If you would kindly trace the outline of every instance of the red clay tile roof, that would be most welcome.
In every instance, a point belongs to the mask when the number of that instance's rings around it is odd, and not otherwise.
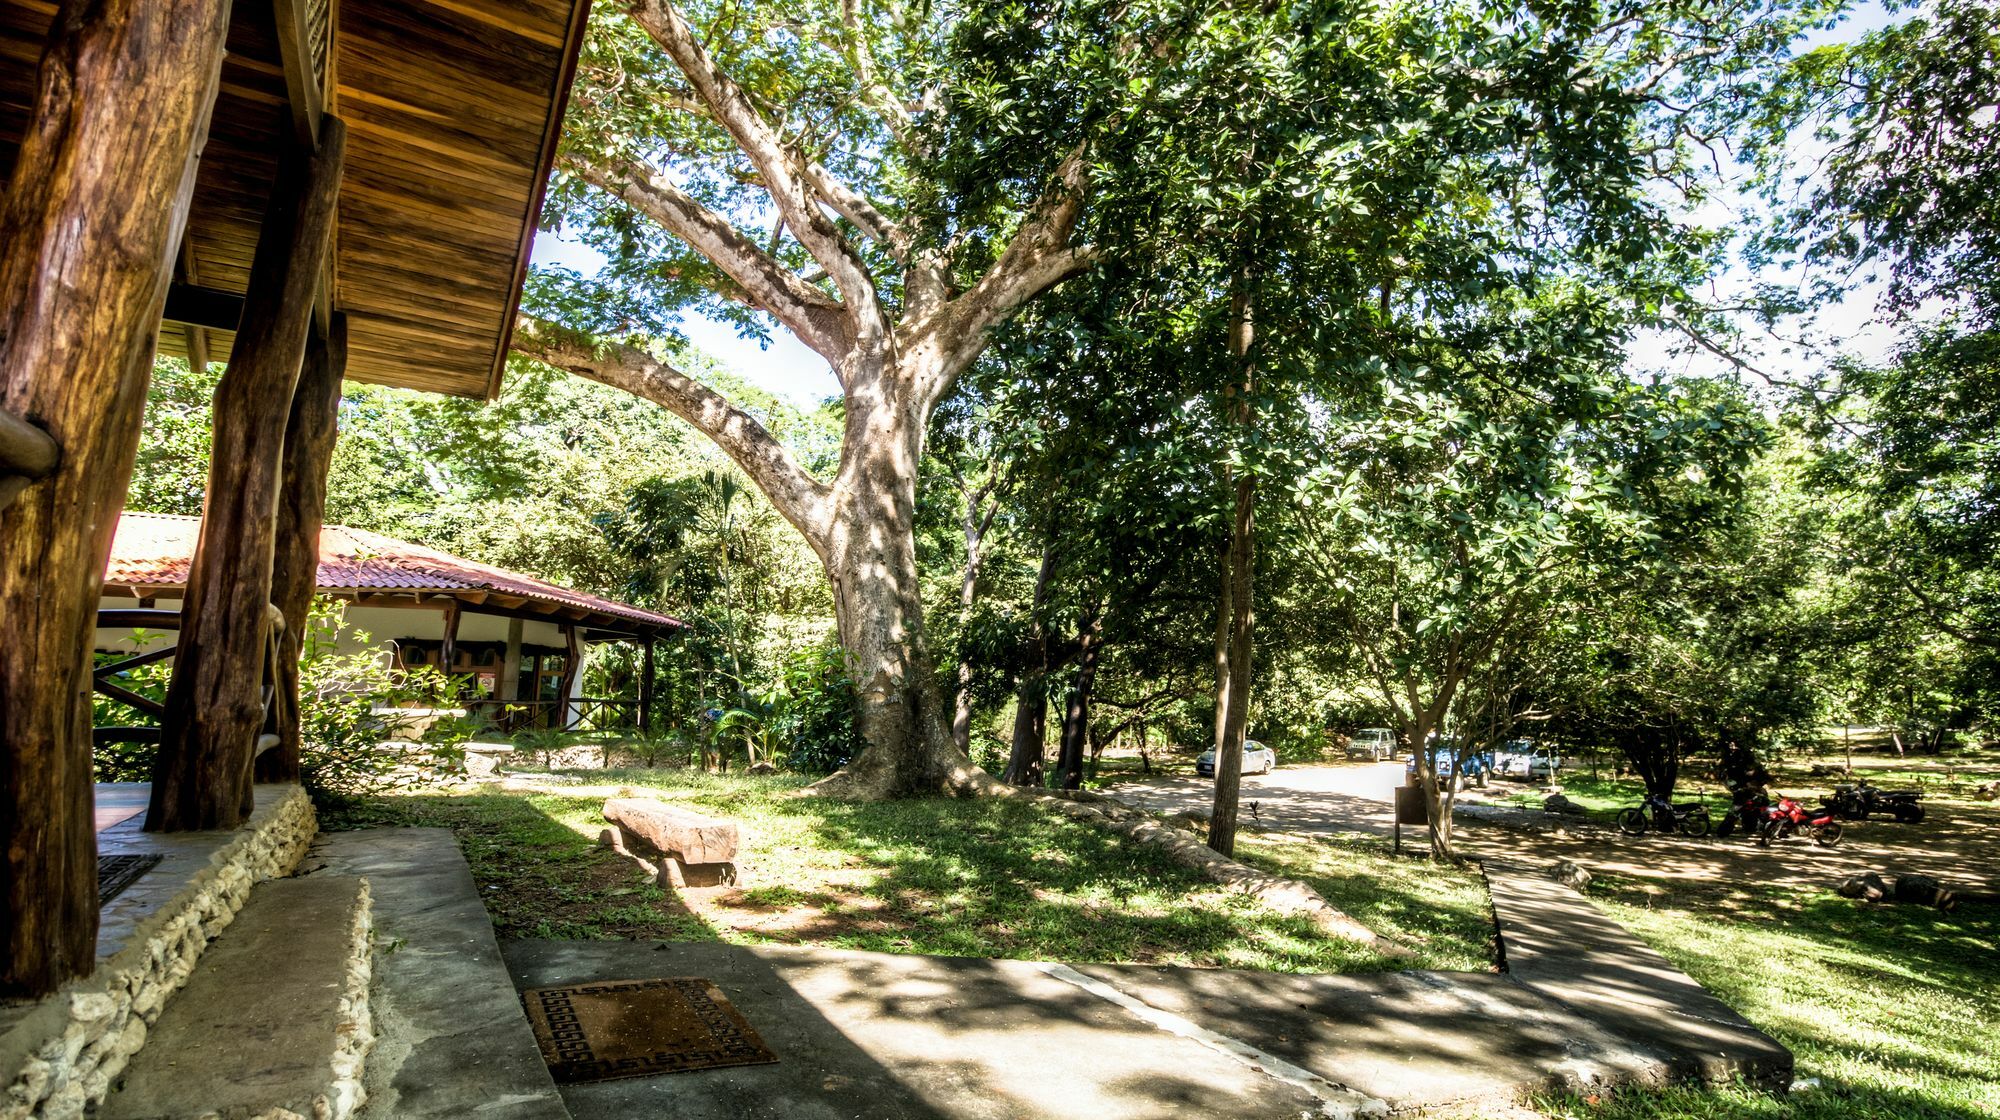
[[[583,622],[612,629],[683,627],[679,620],[418,545],[362,530],[327,524],[321,532],[318,586],[321,592],[344,597],[371,592],[425,591],[446,594],[486,592],[588,611],[608,618]],[[200,517],[128,512],[121,515],[104,578],[108,588],[184,588],[199,534]]]

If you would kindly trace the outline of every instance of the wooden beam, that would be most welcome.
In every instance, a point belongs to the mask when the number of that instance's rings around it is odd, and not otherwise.
[[[170,683],[146,826],[149,832],[237,828],[252,810],[255,747],[264,717],[263,683],[286,425],[301,373],[313,304],[329,243],[344,161],[345,131],[338,119],[324,121],[317,152],[294,144],[282,155],[251,269],[245,313],[214,402],[214,442],[201,533],[191,568],[174,675]]]
[[[320,142],[320,119],[327,109],[326,73],[332,54],[331,47],[334,30],[330,0],[273,0],[279,51],[284,75],[291,120],[297,141],[311,149]]]
[[[503,701],[514,701],[519,699],[518,688],[521,666],[524,623],[518,618],[509,621],[501,679],[496,690],[497,697]]]
[[[53,471],[59,459],[59,452],[56,442],[46,431],[4,410],[0,410],[0,471],[25,477],[31,480],[40,479]]]
[[[582,646],[576,626],[564,625],[562,629],[566,647],[566,653],[560,688],[557,729],[565,730],[570,727],[573,715],[571,699],[580,670]]]
[[[245,296],[188,282],[178,282],[169,287],[166,303],[161,317],[166,321],[190,326],[235,332],[242,323],[246,302]]]
[[[188,362],[191,369],[198,373],[204,372],[209,361],[208,334],[206,328],[182,323],[181,328]],[[181,239],[176,270],[176,282],[188,284],[200,283],[192,230]]]
[[[442,607],[443,627],[439,658],[439,671],[448,677],[454,675],[457,656],[457,643],[461,614],[459,603],[454,599],[446,599]]]
[[[157,324],[218,85],[230,7],[221,0],[71,0],[58,9],[30,99],[31,107],[0,208],[0,410],[38,425],[63,449],[60,461],[0,516],[0,883],[0,997],[38,997],[94,967],[97,929],[89,684],[94,615],[106,559],[136,453]]]
[[[257,756],[254,775],[259,782],[298,782],[302,742],[299,703],[299,668],[304,630],[316,589],[329,464],[337,441],[337,419],[347,347],[347,316],[336,312],[327,332],[312,330],[291,404],[284,440],[283,473],[274,543],[271,600],[285,616],[284,644],[280,654],[278,747]]]
[[[655,641],[649,637],[642,641],[642,664],[639,685],[639,730],[642,737],[651,733],[655,683]]]

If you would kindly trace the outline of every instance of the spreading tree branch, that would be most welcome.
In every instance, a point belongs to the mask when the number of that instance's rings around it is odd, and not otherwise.
[[[598,161],[566,155],[563,166],[601,190],[650,218],[717,266],[741,287],[749,305],[768,312],[837,370],[854,345],[850,322],[839,302],[807,282],[735,228],[733,224],[686,193],[653,168],[636,160],[615,158]]]
[[[924,400],[932,405],[949,393],[960,373],[976,358],[985,345],[986,334],[1039,294],[1091,266],[1099,256],[1094,248],[1070,244],[1088,192],[1088,166],[1081,145],[1063,159],[1050,183],[999,257],[970,289],[909,326],[904,348],[912,353],[930,349],[934,371],[930,384],[922,387]]]
[[[888,332],[878,292],[864,264],[809,192],[805,161],[789,148],[757,110],[745,92],[716,64],[671,0],[633,0],[632,17],[672,58],[715,119],[762,175],[772,199],[795,236],[832,279],[847,308],[857,344],[871,346],[886,343]]]
[[[524,315],[518,319],[512,342],[513,349],[554,367],[621,390],[663,406],[707,436],[742,469],[815,549],[823,552],[826,533],[828,487],[800,466],[790,452],[755,418],[698,380],[634,347],[595,338]]]

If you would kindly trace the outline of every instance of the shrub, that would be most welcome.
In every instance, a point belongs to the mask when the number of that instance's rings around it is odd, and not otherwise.
[[[847,764],[866,746],[856,723],[853,686],[848,676],[843,653],[836,644],[828,643],[796,653],[785,666],[785,692],[777,698],[767,722],[770,738],[786,751],[788,768],[803,773],[829,773]]]
[[[480,720],[464,716],[437,715],[435,705],[464,683],[427,666],[409,670],[394,668],[366,633],[345,627],[344,606],[331,600],[318,600],[306,622],[300,667],[300,712],[303,743],[301,762],[302,782],[318,801],[339,802],[391,789],[431,783],[462,766],[465,745],[480,728]],[[363,649],[341,653],[339,641],[343,633]]]

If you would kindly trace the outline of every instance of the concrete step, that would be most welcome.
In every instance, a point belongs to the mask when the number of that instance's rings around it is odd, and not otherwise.
[[[359,1105],[363,1059],[372,1040],[368,994],[370,970],[370,885],[358,876],[320,876],[268,881],[256,887],[238,915],[202,955],[185,987],[172,997],[98,1113],[99,1120],[227,1120],[285,1114],[343,1120]]]
[[[377,943],[382,947],[376,966],[372,1005],[379,1041],[367,1064],[365,1117],[392,1120],[571,1120],[543,1061],[468,866],[449,830],[398,828],[322,834],[304,865],[320,874],[361,875],[371,883]]]

